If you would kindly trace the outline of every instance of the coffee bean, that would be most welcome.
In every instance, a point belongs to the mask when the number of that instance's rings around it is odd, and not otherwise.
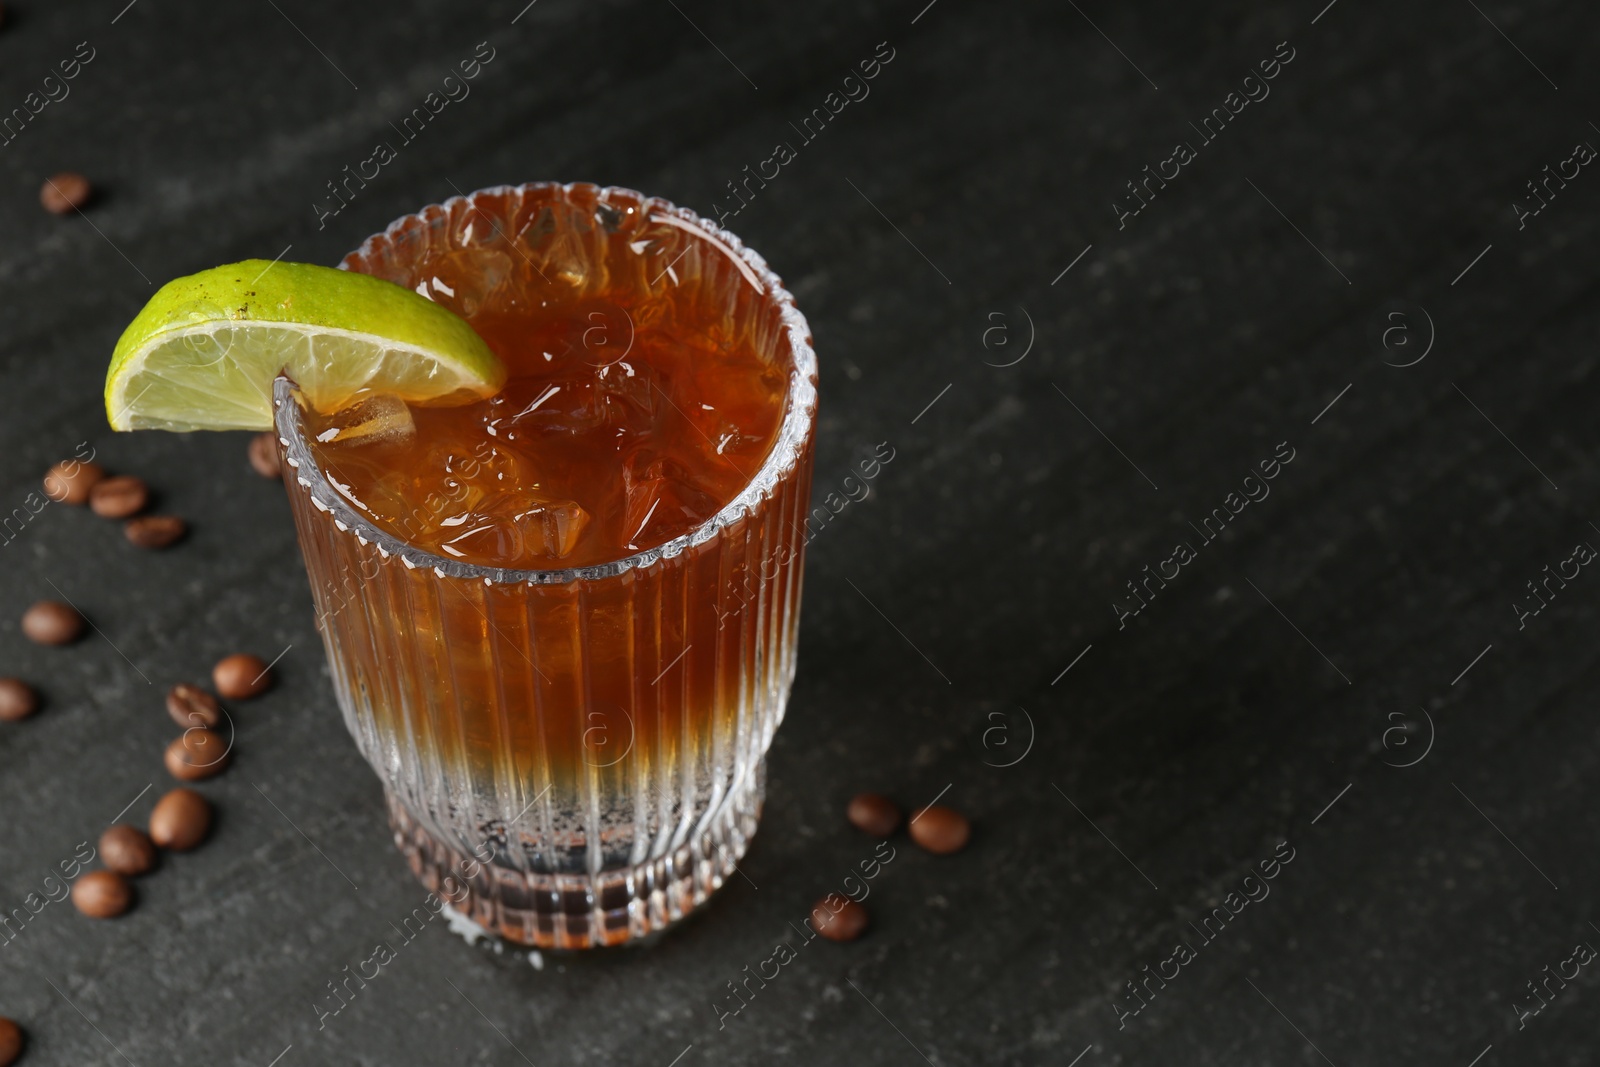
[[[215,688],[222,697],[232,700],[246,699],[260,694],[271,687],[273,680],[267,663],[258,656],[240,653],[226,657],[215,665],[212,676]]]
[[[860,793],[850,800],[847,810],[847,819],[856,828],[870,835],[881,838],[888,838],[899,825],[901,814],[897,806],[887,798],[877,793]]]
[[[927,851],[942,855],[960,851],[967,844],[970,834],[970,824],[967,817],[950,808],[936,805],[925,808],[914,814],[908,828],[913,841]]]
[[[100,857],[108,869],[122,875],[131,877],[148,873],[154,866],[158,857],[155,846],[146,833],[131,825],[119,824],[109,827],[101,836],[98,843]]]
[[[215,776],[227,768],[231,758],[228,742],[218,733],[202,727],[194,727],[170,743],[165,753],[165,766],[172,776],[183,781],[195,781]]]
[[[34,690],[20,679],[6,677],[0,679],[0,721],[18,721],[34,714],[38,708],[38,698]]]
[[[94,513],[103,517],[115,519],[127,518],[136,514],[148,505],[150,494],[145,482],[135,476],[121,475],[103,479],[92,487],[89,494],[89,506]]]
[[[175,851],[186,851],[195,847],[205,838],[210,828],[212,813],[210,804],[202,795],[192,790],[180,787],[169,791],[155,805],[149,820],[149,836],[157,846]]]
[[[76,908],[85,915],[96,919],[113,918],[127,912],[133,901],[133,888],[124,876],[112,870],[94,870],[83,875],[72,885],[71,898]]]
[[[89,181],[82,175],[75,172],[61,172],[46,180],[40,190],[40,202],[47,211],[57,215],[68,214],[88,203],[93,191]]]
[[[24,1045],[24,1035],[17,1023],[8,1018],[0,1018],[0,1067],[10,1067],[21,1055]]]
[[[124,526],[124,533],[128,540],[138,547],[149,549],[165,549],[183,538],[187,531],[186,523],[179,516],[153,515],[130,519]]]
[[[270,431],[255,434],[251,439],[248,448],[248,457],[251,467],[264,478],[276,480],[281,478],[281,461],[277,433]]]
[[[183,727],[198,726],[214,729],[223,719],[220,706],[214,696],[199,687],[185,683],[179,683],[170,690],[166,698],[166,707],[173,720]]]
[[[78,640],[84,633],[86,621],[78,611],[68,604],[56,601],[39,601],[30,607],[22,617],[22,628],[25,635],[37,643],[49,645],[65,645]]]
[[[92,487],[106,476],[104,469],[96,463],[76,460],[64,460],[53,465],[45,476],[43,488],[48,498],[57,502],[81,505],[88,501]]]
[[[863,904],[836,894],[830,894],[815,905],[811,913],[811,923],[814,929],[825,938],[839,942],[851,941],[859,937],[868,927],[868,913]]]

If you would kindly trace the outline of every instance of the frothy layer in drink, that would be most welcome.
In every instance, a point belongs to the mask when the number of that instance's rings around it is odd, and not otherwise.
[[[648,216],[621,226],[594,225],[580,260],[528,239],[540,229],[535,216],[514,241],[501,231],[484,245],[442,250],[416,270],[416,290],[463,315],[507,366],[510,377],[499,395],[464,406],[420,407],[377,395],[336,413],[309,413],[306,426],[319,462],[340,493],[381,529],[409,543],[472,564],[522,569],[586,566],[618,559],[684,535],[716,514],[755,476],[783,424],[790,367],[769,342],[742,323],[716,259],[729,251],[678,226],[657,226],[664,236],[651,239]],[[446,218],[449,227],[473,226],[473,218]],[[487,234],[491,220],[476,223]]]

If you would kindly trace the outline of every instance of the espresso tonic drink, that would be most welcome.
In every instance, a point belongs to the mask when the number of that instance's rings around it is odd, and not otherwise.
[[[479,191],[399,220],[341,264],[404,286],[465,318],[507,368],[506,384],[487,399],[409,405],[375,391],[327,412],[310,406],[286,376],[275,384],[276,421],[293,508],[339,704],[349,728],[384,784],[397,843],[422,882],[480,925],[521,944],[567,948],[622,943],[663,927],[701,903],[732,871],[754,832],[762,801],[765,752],[784,711],[793,675],[816,401],[816,364],[807,327],[774,273],[733,235],[665,202],[620,189],[543,184]]]

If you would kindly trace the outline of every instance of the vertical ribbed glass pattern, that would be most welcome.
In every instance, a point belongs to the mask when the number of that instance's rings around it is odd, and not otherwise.
[[[578,211],[604,220],[624,208],[666,221],[676,240],[708,241],[718,252],[697,269],[725,272],[729,307],[791,372],[788,406],[779,440],[750,484],[714,518],[683,538],[618,562],[568,571],[515,571],[481,568],[430,554],[374,528],[351,509],[319,470],[301,431],[301,411],[292,383],[280,378],[274,390],[286,480],[339,706],[361,750],[385,783],[397,843],[421,880],[483,926],[519,943],[562,949],[620,943],[663,927],[699,905],[731,872],[754,831],[762,802],[765,752],[783,715],[794,670],[815,412],[815,360],[804,323],[775,275],[733,236],[681,209],[622,190],[540,185],[475,194],[401,220],[344,263],[408,285],[408,263],[460,246],[459,229],[431,221],[450,218],[471,200],[489,204],[507,223],[495,240],[516,241],[528,256],[582,257],[582,243],[563,228],[562,219]],[[554,225],[530,234],[534,217],[554,217]]]

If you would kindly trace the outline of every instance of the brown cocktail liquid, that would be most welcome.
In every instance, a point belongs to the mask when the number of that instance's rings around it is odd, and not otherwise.
[[[364,753],[386,783],[397,839],[420,878],[479,923],[521,943],[567,948],[620,943],[665,926],[708,897],[744,851],[760,808],[764,752],[783,713],[793,670],[815,404],[814,361],[802,321],[765,265],[671,205],[592,185],[491,190],[410,216],[346,259],[346,266],[393,280],[462,315],[506,364],[509,380],[495,396],[463,405],[411,406],[377,395],[335,412],[280,412],[296,518],[341,708]]]
[[[507,367],[510,378],[497,396],[464,406],[410,407],[376,400],[312,422],[317,460],[341,482],[336,488],[379,527],[415,545],[471,564],[518,569],[571,568],[620,559],[683,535],[713,516],[749,482],[771,448],[783,416],[789,375],[757,352],[698,281],[658,282],[666,291],[642,291],[637,276],[618,274],[597,292],[575,297],[552,285],[535,305],[486,308],[466,318]],[[466,290],[474,281],[444,263],[422,288],[435,297]]]

